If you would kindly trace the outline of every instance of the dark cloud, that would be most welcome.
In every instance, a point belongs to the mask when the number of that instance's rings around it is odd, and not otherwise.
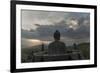
[[[83,25],[81,25],[78,29],[74,30],[70,28],[69,28],[64,24],[60,24],[62,25],[43,25],[39,26],[36,30],[32,31],[24,30],[22,28],[22,37],[28,38],[32,38],[43,39],[48,39],[48,37],[52,37],[54,32],[57,30],[59,30],[62,36],[64,37],[68,37],[74,39],[78,39],[82,38],[80,39],[84,38],[88,38],[89,36],[89,32],[90,34],[89,29],[89,28]]]
[[[80,13],[72,12],[68,12],[67,15],[65,13],[63,14],[67,16],[63,16],[63,20],[61,20],[57,22],[55,22],[51,25],[48,25],[44,24],[46,25],[36,24],[37,26],[37,28],[33,30],[31,27],[30,31],[28,30],[22,29],[21,36],[22,34],[22,38],[34,39],[47,40],[51,40],[53,37],[53,33],[57,30],[59,30],[61,34],[61,35],[63,38],[78,39],[82,39],[89,38],[90,36],[90,26],[89,28],[90,24],[90,14],[88,13]],[[69,22],[72,20],[76,20],[73,22],[78,21],[77,25],[75,22],[75,24],[71,24],[69,23],[68,25],[68,21]],[[54,17],[52,16],[51,16],[51,18]],[[54,13],[50,14],[52,15]],[[70,27],[72,28],[69,28]]]

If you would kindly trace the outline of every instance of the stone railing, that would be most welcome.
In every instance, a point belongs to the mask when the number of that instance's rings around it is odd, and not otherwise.
[[[84,59],[84,58],[81,52],[76,50],[71,51],[70,53],[62,54],[53,54],[51,55],[46,52],[46,51],[36,53],[35,52],[33,57],[35,62],[46,61],[55,61],[68,60],[80,60]]]

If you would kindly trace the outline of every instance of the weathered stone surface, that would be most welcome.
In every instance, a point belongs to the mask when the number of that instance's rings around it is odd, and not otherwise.
[[[67,60],[65,61],[70,60],[80,60],[84,59],[81,53],[79,52],[72,52],[74,53],[62,54],[51,54],[53,55],[47,54],[42,54],[42,53],[40,54],[36,54],[35,57],[34,61],[36,62],[49,61],[62,61]]]

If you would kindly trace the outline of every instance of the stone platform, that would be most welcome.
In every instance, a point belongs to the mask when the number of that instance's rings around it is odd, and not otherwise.
[[[44,52],[36,53],[34,55],[34,62],[38,62],[47,61],[58,61],[71,60],[80,60],[84,59],[84,58],[81,53],[82,52],[76,51],[74,51],[74,52],[66,54],[55,54],[51,55]]]

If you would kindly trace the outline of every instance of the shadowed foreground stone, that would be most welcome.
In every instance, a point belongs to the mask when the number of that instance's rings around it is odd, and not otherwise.
[[[48,61],[58,61],[71,60],[80,60],[84,59],[84,58],[81,53],[82,52],[72,52],[74,53],[62,54],[55,54],[49,55],[51,54],[44,54],[46,53],[42,54],[44,53],[39,54],[41,53],[36,53],[35,56],[35,60],[34,58],[35,62]]]

